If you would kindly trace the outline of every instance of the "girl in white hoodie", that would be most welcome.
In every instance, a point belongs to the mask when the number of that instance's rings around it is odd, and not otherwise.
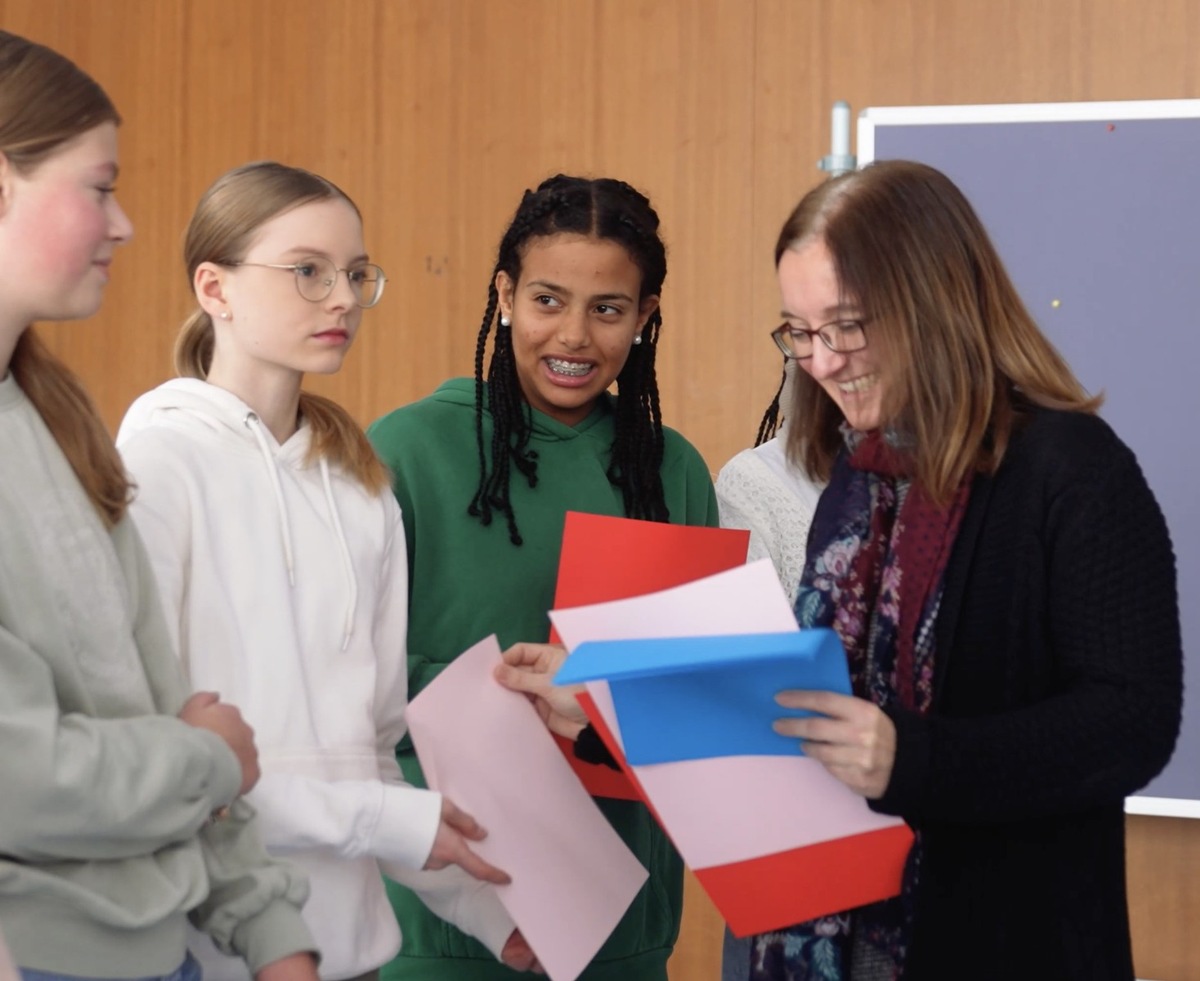
[[[268,848],[305,867],[313,889],[304,913],[322,951],[321,977],[340,980],[373,973],[396,953],[401,940],[381,883],[380,870],[414,888],[435,912],[476,936],[510,966],[526,970],[534,958],[493,892],[508,877],[474,854],[467,843],[484,835],[474,820],[437,793],[403,784],[393,749],[405,732],[407,571],[403,524],[384,469],[354,420],[335,403],[300,390],[304,373],[330,374],[340,369],[363,315],[381,296],[386,277],[366,254],[360,213],[343,191],[317,175],[269,161],[228,171],[205,192],[187,229],[184,260],[199,307],[183,325],[174,356],[179,376],[135,401],[121,427],[117,443],[138,489],[132,511],[149,550],[181,656],[193,683],[238,705],[256,732],[263,776],[249,800],[257,808]],[[209,981],[244,977],[244,969],[198,938],[195,947]]]

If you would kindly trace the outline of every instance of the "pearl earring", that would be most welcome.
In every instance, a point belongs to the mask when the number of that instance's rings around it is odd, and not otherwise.
[[[640,345],[642,342],[642,337],[640,334],[635,336],[633,340],[633,345]]]
[[[220,318],[224,320],[230,320],[230,313],[227,311],[221,311]]]
[[[506,327],[511,327],[511,321],[509,317],[505,315],[501,315],[500,322],[501,326]]]

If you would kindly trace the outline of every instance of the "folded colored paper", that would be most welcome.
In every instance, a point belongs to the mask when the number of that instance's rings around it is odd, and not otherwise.
[[[734,755],[796,755],[797,740],[774,733],[770,721],[783,716],[809,714],[779,707],[774,700],[778,692],[789,689],[824,690],[850,694],[850,684],[844,649],[835,631],[825,628],[777,633],[581,642],[554,679],[560,685],[607,680],[620,724],[625,756],[629,763],[639,765]]]
[[[635,766],[622,760],[628,720],[620,715],[605,681],[589,681],[583,703],[594,723],[736,935],[760,933],[897,895],[913,834],[900,819],[876,813],[817,762],[798,754],[723,756]],[[586,642],[635,639],[728,636],[758,632],[799,632],[788,601],[769,562],[763,560],[659,593],[551,613],[551,618],[569,650],[576,651]],[[769,718],[786,714],[776,706]]]
[[[554,607],[565,608],[630,597],[677,586],[745,563],[750,533],[743,530],[700,527],[573,512],[566,513]],[[639,799],[625,775],[606,766],[587,763],[576,759],[568,742],[559,738],[560,747],[579,778],[593,796],[623,799]],[[552,631],[551,640],[561,639]]]

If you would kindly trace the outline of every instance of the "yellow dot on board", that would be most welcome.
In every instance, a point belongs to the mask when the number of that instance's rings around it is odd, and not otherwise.
[[[1054,299],[1051,304],[1052,308],[1056,309],[1061,306],[1061,301],[1058,299]]]

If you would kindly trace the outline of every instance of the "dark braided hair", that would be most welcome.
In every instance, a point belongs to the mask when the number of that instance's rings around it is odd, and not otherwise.
[[[771,439],[777,434],[780,424],[781,398],[787,378],[787,359],[785,358],[779,386],[759,425],[754,444],[752,444],[756,447]]]
[[[477,344],[475,362],[476,398],[476,429],[481,481],[467,511],[489,525],[495,510],[504,513],[513,545],[523,544],[509,494],[512,466],[533,486],[537,485],[537,453],[528,447],[532,429],[532,411],[521,390],[513,354],[511,328],[497,322],[499,300],[495,277],[503,270],[515,284],[519,281],[523,254],[530,240],[562,233],[581,234],[620,244],[643,274],[639,299],[660,294],[666,274],[666,249],[658,234],[659,220],[648,199],[630,185],[614,179],[586,179],[558,174],[542,182],[535,191],[526,191],[499,248]],[[627,516],[665,522],[669,518],[660,473],[663,456],[663,432],[655,369],[656,346],[662,322],[661,311],[656,308],[641,331],[641,343],[633,346],[617,379],[619,395],[607,478],[621,490]],[[492,357],[487,370],[487,406],[493,421],[491,446],[485,446],[483,419],[485,349],[495,323]]]

